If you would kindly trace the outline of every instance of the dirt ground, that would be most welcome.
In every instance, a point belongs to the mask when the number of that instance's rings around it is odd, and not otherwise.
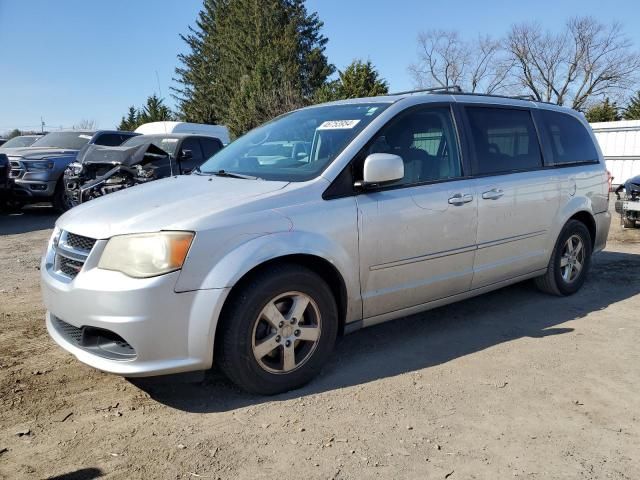
[[[624,232],[615,218],[607,250],[595,257],[590,277],[581,292],[569,298],[555,298],[537,292],[528,282],[433,311],[363,330],[342,339],[321,376],[302,390],[270,398],[251,396],[238,391],[216,372],[131,381],[87,368],[54,344],[46,334],[38,282],[38,262],[55,218],[47,208],[34,208],[20,215],[0,216],[0,478],[113,479],[479,479],[640,479],[640,328],[640,242],[640,230]]]

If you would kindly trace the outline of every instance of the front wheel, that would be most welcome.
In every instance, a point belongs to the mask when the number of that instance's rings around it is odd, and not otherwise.
[[[623,217],[623,226],[626,228],[635,228],[636,223],[635,219],[631,218]]]
[[[224,374],[242,388],[250,392],[270,395],[288,391],[304,385],[317,374],[332,350],[337,336],[338,326],[338,316],[336,302],[326,282],[312,271],[298,265],[283,265],[259,272],[241,286],[229,301],[221,318],[220,333],[221,337],[216,349],[216,360]]]
[[[74,204],[71,198],[66,190],[64,181],[65,180],[61,179],[56,186],[52,202],[53,206],[59,213],[63,213],[72,208],[73,208]]]
[[[536,285],[540,290],[554,295],[563,296],[571,295],[579,290],[584,283],[590,266],[592,249],[591,237],[589,231],[582,222],[575,220],[570,220],[561,231],[551,256],[546,274],[535,279]]]

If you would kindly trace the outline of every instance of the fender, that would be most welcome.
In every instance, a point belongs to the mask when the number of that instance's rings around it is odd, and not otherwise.
[[[548,254],[547,261],[549,259],[559,235],[562,229],[569,219],[577,213],[582,212],[587,212],[593,219],[594,215],[591,201],[587,196],[574,196],[559,209],[554,220],[548,239],[548,243],[547,250]]]
[[[294,230],[290,231],[270,233],[251,237],[245,236],[245,241],[227,253],[215,263],[198,288],[203,289],[219,289],[232,287],[245,275],[254,268],[271,260],[290,255],[308,255],[321,258],[331,263],[342,277],[347,291],[347,311],[346,320],[360,319],[362,314],[358,272],[358,268],[353,268],[354,260],[342,245],[324,236],[314,233]]]

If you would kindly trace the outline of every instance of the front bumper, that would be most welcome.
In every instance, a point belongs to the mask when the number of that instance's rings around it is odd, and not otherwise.
[[[14,181],[13,195],[17,197],[28,198],[48,198],[53,197],[57,183],[56,181],[25,180],[18,179]]]
[[[73,354],[82,362],[103,371],[126,376],[148,376],[206,369],[212,366],[214,337],[219,314],[229,289],[212,289],[175,293],[174,288],[179,272],[146,279],[134,279],[117,272],[97,269],[97,261],[107,241],[98,241],[81,270],[73,279],[68,279],[53,270],[50,248],[41,265],[41,281],[43,298],[47,311],[46,326],[51,337],[63,348]],[[110,337],[116,336],[128,344],[131,353],[125,358],[112,355],[108,349],[96,348],[96,332],[107,332]],[[83,331],[90,342],[82,341]],[[69,330],[78,332],[77,336],[69,334]]]

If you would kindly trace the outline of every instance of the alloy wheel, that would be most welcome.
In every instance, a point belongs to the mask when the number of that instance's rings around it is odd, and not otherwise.
[[[279,295],[268,302],[262,310],[254,324],[252,335],[252,352],[258,364],[266,371],[277,374],[287,374],[299,368],[308,361],[317,347],[321,331],[321,317],[318,307],[311,297],[303,293],[293,291]]]
[[[585,254],[586,252],[584,244],[580,236],[574,234],[569,237],[565,243],[563,249],[560,263],[561,273],[563,280],[568,283],[574,282],[581,274],[585,261]]]

